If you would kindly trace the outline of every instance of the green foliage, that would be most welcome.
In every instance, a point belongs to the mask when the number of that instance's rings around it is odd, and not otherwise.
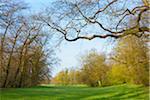
[[[108,76],[112,85],[117,84],[121,84],[129,82],[129,76],[130,78],[127,67],[122,65],[113,65],[111,69],[108,74]]]
[[[73,70],[68,71],[68,70],[60,72],[54,79],[55,79],[55,82],[53,83],[65,84],[63,85],[74,84],[86,84],[86,85],[94,87],[99,86],[103,86],[119,84],[128,83],[134,84],[138,84],[149,85],[149,73],[148,52],[148,48],[146,42],[145,44],[145,39],[141,38],[137,38],[136,36],[128,36],[119,40],[117,45],[113,53],[114,53],[112,57],[111,58],[113,61],[110,63],[105,60],[107,60],[105,56],[105,55],[100,54],[93,50],[88,53],[84,56],[81,57],[81,69],[79,70]]]
[[[119,73],[124,69],[117,67],[119,65],[120,66],[125,66],[127,71],[121,72],[123,73],[119,75],[120,77],[120,78],[127,74],[127,76],[129,76],[129,81],[125,81],[127,82],[136,84],[140,84],[149,85],[149,72],[148,49],[147,45],[144,40],[146,40],[142,38],[138,38],[135,36],[128,36],[119,40],[117,47],[115,49],[115,53],[113,57],[114,63],[118,65],[116,67],[119,68],[118,71],[113,73],[113,75],[119,76],[117,75],[119,71]],[[112,68],[112,70],[117,70],[114,68]],[[128,80],[126,77],[125,76],[125,80]]]
[[[82,65],[81,72],[82,82],[90,86],[104,86],[108,84],[107,81],[108,81],[107,78],[107,73],[109,69],[109,68],[105,63],[105,56],[97,53],[98,52],[92,51],[90,53],[83,57],[82,61]]]

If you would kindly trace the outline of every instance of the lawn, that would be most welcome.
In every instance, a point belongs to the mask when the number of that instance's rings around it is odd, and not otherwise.
[[[131,85],[123,84],[125,85],[108,86],[110,87],[95,88],[83,86],[50,86],[52,85],[46,86],[40,86],[29,88],[19,88],[1,89],[0,97],[2,98],[0,100],[149,100],[149,88],[147,87],[139,86],[135,85]]]

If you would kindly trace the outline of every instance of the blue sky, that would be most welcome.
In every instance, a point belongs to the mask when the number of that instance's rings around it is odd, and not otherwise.
[[[53,73],[52,71],[53,76],[57,74],[60,71],[66,68],[77,67],[79,67],[79,56],[83,55],[88,51],[94,48],[95,49],[99,52],[103,53],[106,52],[104,53],[108,53],[112,50],[111,49],[113,42],[111,42],[107,39],[95,39],[90,41],[86,40],[79,40],[74,42],[70,42],[64,41],[63,42],[60,47],[59,50],[56,51],[57,55],[61,61],[59,66],[57,66],[54,68],[53,69]],[[50,4],[49,2],[55,1],[53,0],[25,0],[26,3],[28,3],[30,8],[31,12],[36,12],[40,11],[46,6],[50,6]]]

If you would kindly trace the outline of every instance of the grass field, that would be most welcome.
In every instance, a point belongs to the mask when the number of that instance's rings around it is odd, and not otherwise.
[[[46,86],[41,86],[29,88],[27,88],[1,89],[1,91],[0,95],[1,99],[0,100],[149,100],[149,88],[147,87],[133,85],[129,85],[126,84],[122,85],[112,86],[100,88],[94,88],[83,86],[50,86],[52,85]]]

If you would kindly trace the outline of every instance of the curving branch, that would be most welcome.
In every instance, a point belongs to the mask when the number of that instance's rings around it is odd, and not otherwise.
[[[121,17],[121,19],[119,19],[117,25],[113,27],[115,27],[115,29],[110,29],[103,24],[98,20],[98,16],[97,15],[103,12],[107,9],[112,5],[118,1],[120,0],[112,0],[112,1],[108,3],[105,7],[98,9],[94,14],[88,15],[87,15],[86,11],[85,11],[81,8],[83,5],[82,3],[82,6],[77,3],[69,5],[69,6],[73,6],[73,10],[74,8],[77,14],[74,19],[73,17],[70,22],[70,20],[66,21],[65,16],[62,17],[60,21],[64,19],[67,23],[66,27],[62,27],[61,24],[57,23],[58,24],[54,23],[53,19],[50,20],[43,17],[43,19],[41,16],[40,20],[45,23],[52,29],[62,34],[63,35],[65,40],[70,41],[75,41],[81,39],[91,40],[97,38],[101,38],[103,39],[111,37],[116,39],[119,38],[123,37],[127,35],[134,35],[138,37],[142,37],[146,32],[146,34],[150,32],[150,28],[146,26],[141,26],[140,23],[142,19],[142,15],[146,12],[150,10],[149,6],[146,4],[149,2],[144,2],[148,0],[143,0],[143,2],[144,5],[139,5],[130,10],[129,8],[125,9],[121,14],[118,14],[116,15]],[[89,25],[98,25],[98,29],[99,28],[106,32],[105,34],[100,32],[99,33],[99,34],[94,33],[94,35],[81,35],[81,34],[82,28]],[[122,28],[118,30],[118,27],[128,15],[131,15],[136,16],[136,24],[133,26],[132,27]],[[70,24],[72,23],[76,25],[78,22],[85,23],[83,27],[81,26],[77,28],[76,26]],[[69,37],[70,30],[74,30],[74,33],[77,35],[73,38]],[[67,17],[67,18],[72,15],[66,15]],[[65,1],[66,3],[67,5],[67,1]],[[84,32],[82,32],[82,33],[86,33]],[[68,12],[63,12],[66,13]],[[63,13],[62,11],[61,13]],[[71,13],[73,13],[72,11]]]
[[[120,23],[125,19],[125,17],[129,16],[129,15],[135,15],[137,11],[141,11],[141,14],[143,13],[143,11],[145,11],[149,9],[149,7],[146,6],[140,6],[133,8],[133,10],[130,11],[129,9],[127,9],[122,14],[119,14],[121,16],[122,15],[124,15],[119,21],[116,27],[116,31]],[[139,21],[136,22],[139,23]],[[142,11],[142,10],[144,10]],[[125,13],[126,13],[126,14]],[[125,14],[125,15],[124,14]],[[140,16],[141,17],[141,16]]]
[[[112,1],[105,6],[104,8],[100,9],[97,11],[96,12],[93,16],[93,17],[90,18],[93,19],[94,19],[98,13],[99,14],[101,12],[105,11],[109,6],[110,8],[110,4],[111,5],[118,1],[119,0],[114,0]]]

